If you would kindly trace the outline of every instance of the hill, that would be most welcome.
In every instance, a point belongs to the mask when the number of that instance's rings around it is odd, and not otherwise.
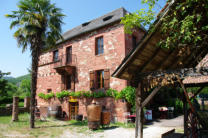
[[[21,76],[15,78],[13,77],[5,77],[5,79],[14,84],[17,85],[23,80],[26,79],[30,79],[31,77],[31,75],[29,74]]]

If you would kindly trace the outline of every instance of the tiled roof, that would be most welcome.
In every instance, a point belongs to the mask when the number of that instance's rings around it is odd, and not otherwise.
[[[128,13],[124,8],[121,8],[117,9],[113,11],[102,16],[88,22],[86,22],[68,31],[63,34],[64,41],[65,41],[69,39],[73,38],[79,35],[92,31],[105,26],[121,20],[121,17],[123,17]],[[60,41],[56,42],[58,43],[62,42]],[[145,30],[142,26],[141,28]]]

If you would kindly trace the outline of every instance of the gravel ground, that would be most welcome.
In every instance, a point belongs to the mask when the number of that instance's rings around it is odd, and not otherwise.
[[[174,128],[184,129],[183,128],[183,116],[179,116],[179,117],[173,119],[167,120],[169,119],[164,119],[156,121],[154,121],[150,124],[146,125],[148,126],[143,129],[144,138],[160,138],[162,134]],[[110,129],[104,130],[104,132],[100,132],[91,134],[75,133],[69,131],[65,131],[61,137],[62,138],[69,138],[67,137],[74,138],[134,138],[135,136],[135,129],[119,128],[114,128]]]

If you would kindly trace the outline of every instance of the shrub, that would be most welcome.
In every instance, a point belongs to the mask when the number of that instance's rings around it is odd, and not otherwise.
[[[13,97],[6,96],[2,96],[1,98],[0,96],[0,104],[9,104],[13,102]],[[24,97],[19,97],[19,102],[24,102]]]
[[[132,105],[136,104],[135,103],[136,93],[135,95],[136,91],[135,93],[135,88],[130,86],[127,86],[127,87],[123,89],[120,93],[118,98],[123,98],[127,100],[127,102],[128,102]]]
[[[89,91],[82,91],[82,96],[85,97],[89,97],[87,98],[93,97],[93,94]]]
[[[54,97],[54,93],[51,93],[45,94],[41,92],[41,93],[38,94],[38,95],[41,99],[48,100]]]
[[[111,88],[106,91],[106,96],[113,97],[115,98],[118,94],[119,92],[118,91]]]
[[[62,92],[58,92],[57,91],[56,96],[58,99],[62,99],[62,98],[70,96],[69,92],[67,91],[60,91]]]
[[[93,95],[94,98],[97,98],[106,97],[105,93],[103,92],[94,92]]]

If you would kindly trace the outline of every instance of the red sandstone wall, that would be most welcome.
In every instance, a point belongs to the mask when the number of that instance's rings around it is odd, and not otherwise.
[[[113,26],[107,27],[81,36],[68,41],[60,45],[59,51],[59,55],[65,54],[67,46],[72,46],[72,54],[76,55],[77,60],[76,69],[76,74],[77,74],[76,78],[75,91],[85,90],[89,90],[89,73],[91,70],[110,69],[111,75],[124,59],[126,51],[129,49],[127,48],[125,50],[125,45],[128,47],[130,38],[125,39],[124,26],[119,24],[114,24]],[[47,52],[40,56],[40,60],[39,65],[44,65],[39,67],[38,72],[37,89],[37,93],[41,92],[45,92],[49,89],[52,89],[53,92],[61,91],[61,77],[53,68],[53,64],[51,63],[53,56],[53,52]],[[95,38],[103,35],[104,41],[104,54],[96,56],[95,53]],[[127,85],[125,80],[114,78],[111,77],[110,82],[110,87],[114,89],[121,90]],[[125,42],[128,41],[128,43]]]
[[[132,44],[133,46],[132,37],[133,36],[134,36],[138,39],[136,39],[137,43],[137,45],[140,40],[141,40],[145,33],[143,30],[139,29],[137,30],[139,31],[133,30],[135,31],[131,34],[125,34],[125,38],[126,52],[125,52],[127,56],[132,49],[133,49]]]
[[[132,45],[132,39],[124,33],[124,29],[123,25],[118,24],[114,24],[114,25],[103,28],[67,41],[59,46],[59,55],[66,54],[66,49],[68,46],[72,46],[72,54],[76,55],[77,61],[76,68],[75,91],[86,90],[90,90],[89,85],[90,87],[89,76],[89,72],[93,70],[110,69],[110,74],[112,74],[118,66],[119,66],[126,55],[131,49]],[[39,63],[37,83],[37,94],[41,92],[47,93],[47,89],[52,89],[53,93],[61,91],[61,86],[62,82],[61,77],[54,68],[54,65],[52,61],[53,57],[53,51],[49,51],[41,55]],[[124,104],[118,101],[114,101],[113,99],[105,98],[100,102],[104,105],[107,105],[108,109],[113,110],[112,112],[117,115],[118,121],[122,121],[123,112],[127,110]],[[53,100],[49,102],[45,101],[41,99],[37,95],[38,106],[48,106],[51,104],[56,104],[61,105],[65,112],[69,113],[69,107],[68,102],[64,103],[61,103],[57,100]],[[127,86],[127,81],[116,78],[110,77],[110,87],[119,91]],[[103,35],[104,45],[104,54],[96,56],[95,53],[95,38]],[[83,103],[81,100],[79,110],[80,114],[86,114],[86,110],[82,109],[85,107],[81,104]],[[143,31],[139,30],[142,31],[135,34],[140,39],[143,35]]]

